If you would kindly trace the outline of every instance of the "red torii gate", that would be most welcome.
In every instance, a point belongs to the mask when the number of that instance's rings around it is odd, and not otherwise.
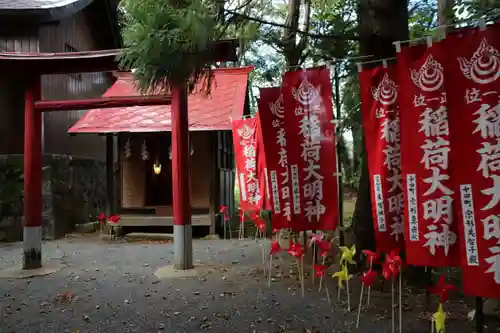
[[[25,105],[24,152],[24,217],[23,240],[23,269],[36,269],[42,266],[42,251],[41,247],[42,229],[42,112],[79,110],[88,109],[171,104],[172,120],[172,146],[174,241],[174,265],[180,269],[189,269],[193,267],[192,250],[191,219],[189,192],[189,180],[187,90],[183,87],[173,87],[171,95],[151,96],[114,97],[74,100],[41,100],[41,75],[110,71],[117,70],[116,58],[123,50],[104,50],[97,51],[66,53],[0,53],[0,70],[11,71],[13,68],[26,79]],[[207,51],[206,58],[212,62],[221,61],[236,61],[237,40],[214,42]]]

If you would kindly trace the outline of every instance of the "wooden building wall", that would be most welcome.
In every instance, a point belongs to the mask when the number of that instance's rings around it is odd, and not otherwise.
[[[21,78],[14,73],[8,73],[2,72],[0,76],[0,154],[23,154],[24,144],[24,84]],[[38,45],[37,28],[5,26],[0,24],[0,52],[38,52],[39,47]]]
[[[215,170],[214,141],[211,139],[214,133],[206,131],[190,132],[194,153],[190,158],[190,167],[191,171],[190,178],[191,186],[190,197],[191,205],[194,210],[209,212],[211,209],[210,197],[214,179],[216,175]],[[142,208],[145,206],[146,188],[146,172],[152,172],[152,170],[146,170],[145,162],[141,159],[140,148],[144,139],[139,135],[130,135],[131,148],[132,150],[130,158],[126,158],[124,152],[124,145],[126,140],[123,135],[119,141],[119,145],[121,168],[121,173],[119,179],[121,185],[120,198],[122,208],[131,209]],[[165,147],[164,153],[168,154],[168,147]],[[171,191],[171,188],[164,190]]]
[[[45,24],[41,26],[31,27],[0,24],[0,52],[65,52],[95,50],[102,48],[96,41],[96,32],[91,30],[92,26],[88,19],[88,15],[93,15],[91,10],[85,9],[59,22]],[[44,114],[44,138],[43,142],[45,153],[54,154],[65,154],[82,157],[105,159],[105,141],[104,137],[93,135],[68,136],[67,131],[87,110],[67,112],[56,112]],[[0,73],[0,141],[0,154],[23,153],[24,99],[24,82],[16,74]],[[113,79],[111,73],[86,73],[82,74],[43,76],[42,81],[42,98],[47,99],[70,99],[96,97],[101,96],[112,83]]]
[[[210,180],[215,174],[213,167],[215,160],[211,147],[212,142],[210,139],[212,132],[202,131],[190,132],[191,139],[193,144],[194,152],[190,159],[191,176],[191,206],[196,209],[210,209]]]
[[[236,212],[234,191],[235,189],[235,169],[234,150],[232,136],[232,131],[221,131],[216,133],[217,135],[216,139],[217,143],[216,148],[217,164],[216,188],[219,205],[227,206],[231,216],[239,212]]]
[[[80,111],[58,112],[44,114],[44,126],[45,138],[44,145],[46,153],[57,154],[65,154],[82,157],[95,158],[105,160],[105,138],[97,135],[88,135],[68,136],[67,131],[87,110]],[[39,52],[70,52],[95,50],[100,48],[95,41],[87,15],[88,11],[84,10],[55,24],[50,24],[40,27],[39,34]],[[110,73],[78,73],[67,75],[52,75],[43,77],[43,99],[69,99],[88,98],[101,96],[112,83],[112,77]]]
[[[142,143],[142,139],[136,136],[130,138],[131,153],[129,157],[125,157],[124,147],[126,140],[122,135],[119,140],[120,168],[119,184],[120,192],[120,207],[125,209],[144,208],[146,203],[146,168],[145,163],[142,159],[140,152],[140,148]]]

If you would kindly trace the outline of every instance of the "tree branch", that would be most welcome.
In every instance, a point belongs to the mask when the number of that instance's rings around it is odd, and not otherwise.
[[[303,35],[300,40],[297,47],[300,51],[300,53],[304,53],[303,52],[306,48],[308,44],[308,38],[307,33],[308,35],[310,27],[311,5],[311,0],[304,0],[305,4],[305,8],[304,15],[305,19],[304,28],[306,35]]]
[[[295,49],[296,43],[296,36],[298,28],[300,13],[300,0],[290,0],[288,4],[288,9],[283,36],[283,44],[292,44],[288,46],[291,49]]]
[[[345,34],[341,36],[336,35],[332,34],[327,35],[321,34],[309,33],[302,30],[297,30],[296,33],[305,36],[316,39],[324,39],[345,40],[359,41],[359,38],[357,35]],[[275,23],[277,22],[271,22],[261,19],[257,18],[230,10],[226,9],[225,12],[231,14],[236,18],[260,23],[266,25],[283,28],[287,28],[286,24]]]
[[[408,11],[409,13],[410,18],[415,12],[417,10],[420,8],[421,4],[422,3],[419,2],[415,3],[411,8],[410,7]]]

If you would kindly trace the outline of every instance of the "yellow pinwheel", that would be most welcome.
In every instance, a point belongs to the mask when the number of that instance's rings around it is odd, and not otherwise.
[[[436,332],[437,333],[445,333],[445,329],[446,313],[444,312],[442,303],[440,303],[438,309],[438,311],[433,314],[432,319],[433,325],[435,326]]]
[[[353,258],[356,253],[356,248],[354,244],[351,248],[349,248],[345,246],[340,246],[339,249],[341,252],[342,253],[340,261],[340,265],[345,265],[345,263],[355,264],[355,262],[353,259]]]
[[[341,289],[343,288],[343,283],[344,281],[348,281],[352,276],[353,275],[349,275],[348,272],[347,267],[344,265],[342,265],[340,270],[332,275],[333,280],[334,279],[337,278],[338,280],[338,288]]]

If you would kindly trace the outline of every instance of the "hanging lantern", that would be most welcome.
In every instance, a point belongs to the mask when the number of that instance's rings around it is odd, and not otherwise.
[[[194,154],[194,150],[191,140],[190,142],[190,156],[193,156]],[[169,159],[172,160],[172,145],[170,145],[169,148]]]
[[[129,158],[131,155],[131,144],[130,139],[127,139],[127,140],[124,146],[124,154],[126,158]]]
[[[149,159],[149,153],[147,149],[146,141],[144,139],[141,149],[141,156],[144,161]]]
[[[158,158],[155,163],[153,165],[153,171],[155,175],[159,175],[161,173],[162,167],[161,163],[159,163]]]

